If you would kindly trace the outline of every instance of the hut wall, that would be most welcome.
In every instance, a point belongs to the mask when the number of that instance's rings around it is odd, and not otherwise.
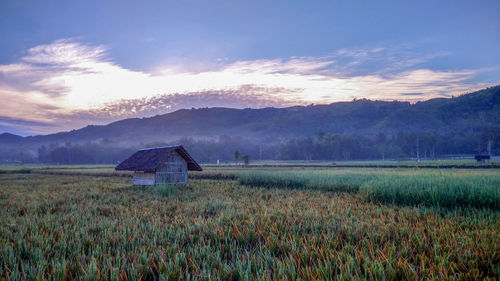
[[[155,179],[155,184],[188,184],[188,177],[187,162],[179,155],[174,151],[169,157],[166,162],[159,165],[156,170]]]
[[[135,173],[134,171],[133,184],[134,185],[154,185],[155,183],[155,173],[149,172],[142,172],[136,171]]]

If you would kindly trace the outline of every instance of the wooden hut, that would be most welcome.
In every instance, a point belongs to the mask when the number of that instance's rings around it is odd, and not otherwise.
[[[203,171],[200,166],[188,153],[181,145],[176,146],[170,146],[150,148],[146,148],[138,151],[130,157],[119,164],[114,170],[125,170],[134,171],[133,182],[134,185],[147,185],[170,184],[188,184],[188,170]]]

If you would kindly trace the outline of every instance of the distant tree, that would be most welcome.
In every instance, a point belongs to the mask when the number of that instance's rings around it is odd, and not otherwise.
[[[49,152],[46,146],[44,145],[43,145],[38,148],[38,158],[39,162],[46,163],[50,162],[49,161],[48,154]]]
[[[240,153],[237,151],[234,152],[234,157],[236,161],[238,161],[240,157]]]
[[[250,157],[249,155],[245,155],[242,157],[244,162],[245,166],[248,166],[250,162]]]

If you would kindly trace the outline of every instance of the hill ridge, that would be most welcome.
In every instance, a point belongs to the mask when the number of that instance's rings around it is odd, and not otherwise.
[[[85,142],[103,139],[126,139],[131,142],[164,141],[182,137],[205,138],[216,138],[222,135],[239,136],[254,138],[271,138],[308,136],[318,133],[353,134],[372,135],[380,132],[390,134],[400,131],[419,131],[447,132],[456,130],[463,131],[473,130],[484,126],[499,127],[500,121],[494,116],[500,112],[500,85],[448,99],[438,98],[412,104],[401,101],[374,101],[365,99],[321,105],[296,106],[281,108],[268,107],[255,109],[251,108],[240,109],[220,107],[189,109],[181,109],[165,114],[141,118],[127,118],[104,125],[89,125],[79,129],[51,134],[23,137],[7,133],[0,134],[0,143],[9,144],[23,144],[73,142]]]

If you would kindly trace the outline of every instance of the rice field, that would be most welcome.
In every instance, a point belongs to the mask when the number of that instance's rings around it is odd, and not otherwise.
[[[272,188],[305,189],[332,192],[338,192],[359,193],[367,200],[375,202],[403,205],[423,205],[433,207],[456,208],[488,208],[500,210],[500,174],[496,171],[480,171],[454,170],[436,171],[422,170],[418,171],[412,170],[341,170],[333,171],[325,170],[321,171],[304,169],[295,171],[247,171],[234,174],[242,185]]]
[[[189,186],[132,187],[128,175],[113,176],[109,167],[51,170],[52,174],[41,171],[0,173],[0,280],[498,280],[500,273],[500,243],[499,172],[494,170],[337,169],[208,169],[201,173],[192,173]]]

